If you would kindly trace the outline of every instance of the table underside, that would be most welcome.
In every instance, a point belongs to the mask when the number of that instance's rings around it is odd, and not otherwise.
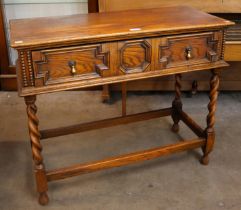
[[[122,88],[122,116],[109,119],[74,125],[59,128],[43,130],[39,130],[38,127],[39,122],[36,114],[37,112],[37,108],[35,104],[36,99],[36,95],[29,96],[25,96],[25,102],[27,106],[28,121],[29,131],[31,142],[33,157],[35,164],[35,172],[37,187],[39,194],[39,203],[42,205],[48,204],[49,200],[47,193],[49,182],[88,173],[110,168],[122,166],[146,160],[149,160],[174,153],[198,148],[202,148],[203,154],[201,161],[202,164],[207,165],[209,161],[209,154],[213,148],[215,138],[214,127],[216,104],[218,95],[219,79],[217,70],[211,70],[212,74],[210,82],[210,101],[208,107],[209,112],[207,118],[207,127],[204,129],[199,126],[191,117],[182,110],[181,93],[181,74],[175,74],[175,97],[171,107],[147,112],[129,115],[126,114],[126,89]],[[60,136],[103,128],[140,121],[149,120],[167,116],[171,116],[174,123],[171,131],[178,132],[180,120],[184,123],[196,134],[197,138],[186,140],[173,144],[154,148],[123,155],[109,158],[88,163],[74,165],[63,168],[45,171],[44,160],[42,153],[43,148],[41,144],[41,141]],[[122,84],[125,88],[125,83]]]

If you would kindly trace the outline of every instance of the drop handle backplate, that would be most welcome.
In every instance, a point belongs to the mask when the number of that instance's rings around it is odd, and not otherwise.
[[[68,64],[71,70],[71,74],[74,75],[77,73],[76,66],[76,61],[69,61]]]
[[[192,57],[192,48],[190,47],[186,47],[185,52],[187,61],[188,59],[189,61]]]

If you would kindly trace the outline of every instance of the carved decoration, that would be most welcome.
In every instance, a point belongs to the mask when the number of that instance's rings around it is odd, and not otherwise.
[[[223,34],[222,45],[221,59],[224,59],[225,47],[225,43],[226,39],[227,29],[224,29],[223,32],[222,36]]]
[[[76,47],[39,51],[34,53],[33,56],[35,80],[35,86],[42,86],[50,84],[55,84],[60,82],[78,80],[82,78],[84,79],[102,77],[105,75],[105,71],[109,70],[109,52],[102,52],[102,45],[92,45],[90,46]],[[76,74],[71,74],[71,70],[69,66],[69,61],[74,61],[76,70]]]
[[[29,77],[31,86],[34,86],[34,81],[33,74],[32,63],[31,52],[29,51],[28,50],[27,55],[28,67],[29,73]]]
[[[220,40],[215,39],[214,33],[213,36],[209,37],[208,36],[207,43],[208,48],[207,51],[207,58],[212,62],[214,62],[218,60],[219,58],[217,53],[218,49],[218,41]]]
[[[29,51],[20,51],[19,55],[21,71],[22,71],[22,83],[23,87],[34,86],[33,72],[32,63],[31,52]]]
[[[134,41],[123,43],[125,44],[121,47],[119,57],[120,55],[120,67],[121,71],[128,74],[129,73],[142,72],[147,70],[150,65],[151,61],[151,45],[145,40],[136,40],[138,41]]]
[[[28,86],[28,83],[26,73],[25,61],[24,57],[24,53],[22,50],[20,53],[20,59],[22,74],[22,78],[23,86],[26,87]]]

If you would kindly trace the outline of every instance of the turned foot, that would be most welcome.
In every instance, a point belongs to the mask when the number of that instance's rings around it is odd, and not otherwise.
[[[47,205],[49,201],[49,199],[47,193],[48,192],[42,192],[44,193],[40,193],[39,196],[39,204],[42,205]]]
[[[172,129],[171,129],[174,133],[178,133],[179,131],[179,124],[173,124]]]
[[[203,164],[204,165],[208,165],[209,163],[209,156],[203,156],[200,161],[202,165]]]

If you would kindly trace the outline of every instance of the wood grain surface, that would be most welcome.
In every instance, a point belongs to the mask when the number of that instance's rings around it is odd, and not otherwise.
[[[219,18],[186,6],[179,6],[175,7],[166,7],[154,9],[149,9],[126,11],[115,12],[96,14],[96,13],[84,15],[75,15],[59,17],[36,18],[30,19],[14,20],[10,22],[11,36],[11,46],[15,48],[20,48],[33,46],[36,47],[47,47],[52,44],[57,44],[62,45],[66,43],[77,43],[75,42],[89,43],[125,39],[168,34],[183,30],[181,31],[186,33],[191,31],[195,31],[199,29],[207,30],[211,28],[233,25],[233,22]]]

